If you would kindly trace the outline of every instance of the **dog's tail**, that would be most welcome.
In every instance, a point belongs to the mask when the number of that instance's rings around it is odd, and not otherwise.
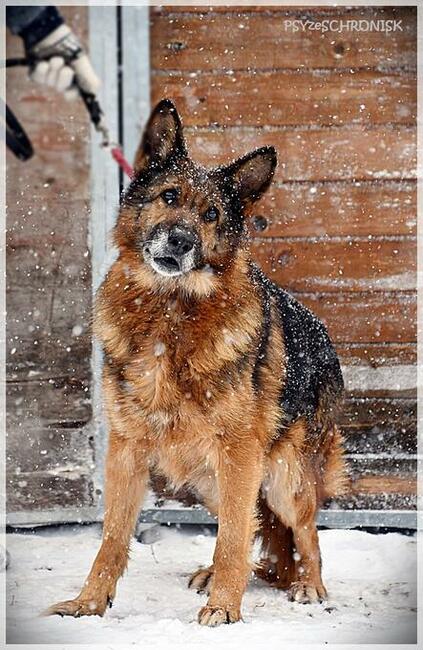
[[[261,538],[262,550],[262,556],[255,570],[256,575],[270,583],[275,587],[281,589],[287,589],[296,579],[296,564],[294,558],[294,548],[293,533],[291,528],[287,528],[272,511],[264,500],[260,498],[259,502],[260,526],[259,534]]]
[[[322,480],[323,484],[322,494],[318,495],[320,503],[328,497],[340,496],[347,493],[351,490],[351,482],[348,473],[348,469],[344,458],[343,439],[338,427],[333,426],[326,439],[326,446]]]

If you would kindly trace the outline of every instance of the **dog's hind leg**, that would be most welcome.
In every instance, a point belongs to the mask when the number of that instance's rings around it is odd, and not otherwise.
[[[127,564],[130,539],[148,478],[148,470],[143,449],[139,449],[135,443],[122,438],[111,432],[106,467],[105,496],[105,512],[102,544],[89,574],[80,593],[75,599],[58,603],[49,608],[46,614],[57,614],[63,616],[103,615],[107,606],[112,604],[115,594],[117,580],[122,574]]]
[[[258,564],[255,569],[256,576],[271,584],[272,587],[280,589],[287,589],[297,579],[296,564],[294,558],[294,545],[292,529],[285,526],[277,515],[269,507],[264,499],[260,497],[259,502],[260,526],[259,535],[262,545],[262,556]]]
[[[292,563],[289,559],[291,585],[287,585],[291,599],[304,603],[314,602],[326,598],[326,591],[321,578],[321,558],[315,521],[318,505],[318,497],[317,488],[320,481],[308,457],[307,450],[307,426],[301,419],[289,428],[282,439],[274,444],[268,458],[268,475],[263,487],[264,497],[269,508],[286,528],[292,529],[292,551],[295,564],[295,572],[292,571]]]
[[[213,578],[214,566],[212,565],[206,568],[201,567],[191,575],[188,584],[189,589],[196,590],[198,594],[206,593],[208,596],[210,592],[211,582],[212,576]]]
[[[306,604],[321,601],[327,599],[327,593],[322,581],[321,574],[321,558],[316,525],[313,516],[306,520],[298,521],[295,525],[293,531],[296,554],[298,577],[297,581],[293,582],[289,590],[289,596],[291,600]]]

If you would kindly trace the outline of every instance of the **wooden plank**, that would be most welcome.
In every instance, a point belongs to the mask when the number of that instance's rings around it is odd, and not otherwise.
[[[56,236],[47,237],[35,235],[26,239],[9,237],[7,247],[8,288],[23,287],[36,287],[42,293],[52,287],[56,288],[60,285],[76,285],[88,288],[91,284],[91,273],[90,258],[87,252],[87,233],[76,229],[67,241],[61,241]]]
[[[380,456],[367,454],[346,456],[350,476],[352,481],[353,489],[356,490],[355,482],[363,480],[363,485],[372,486],[371,492],[393,492],[404,493],[403,490],[408,494],[416,492],[416,482],[417,462],[416,457],[410,456]],[[361,491],[361,483],[357,483],[357,491]],[[369,479],[369,481],[365,483],[364,478]],[[365,491],[371,491],[368,486]],[[405,479],[403,480],[398,480],[395,486],[396,479]],[[382,485],[385,485],[385,489],[382,489]],[[413,492],[409,491],[413,488]]]
[[[87,229],[87,222],[89,218],[89,207],[87,197],[75,198],[74,194],[75,190],[74,184],[67,182],[65,187],[60,179],[48,178],[38,174],[32,167],[25,175],[25,179],[32,191],[22,191],[12,210],[10,204],[7,217],[8,229],[7,234],[9,245],[32,241],[43,247],[46,240],[53,242],[58,246],[67,243],[71,245],[75,240],[82,243],[82,238]],[[81,253],[87,256],[88,248],[86,240]],[[6,182],[12,186],[12,179],[10,174]],[[23,177],[18,177],[19,182],[23,181]],[[54,219],[50,218],[50,212],[53,213]]]
[[[21,427],[15,427],[8,432],[6,448],[8,464],[14,467],[16,472],[19,467],[19,474],[43,471],[66,472],[72,472],[80,471],[93,463],[93,457],[92,440],[87,432],[79,428],[66,428],[59,426],[54,426],[39,428],[28,425]],[[26,449],[26,454],[22,455],[22,448]]]
[[[27,510],[35,511],[40,510],[52,510],[59,507],[63,509],[75,507],[84,507],[93,505],[93,484],[90,476],[82,474],[55,475],[44,472],[31,472],[33,473],[11,474],[6,478],[7,496],[7,510],[11,512]]]
[[[416,460],[412,457],[383,457],[375,458],[364,455],[358,455],[348,459],[350,475],[352,480],[349,493],[343,497],[334,499],[331,503],[331,507],[339,507],[347,509],[363,509],[367,508],[380,509],[415,509],[417,488],[416,475]]]
[[[379,476],[367,476],[365,477],[356,479],[353,483],[353,493],[358,494],[395,494],[408,495],[412,496],[416,494],[417,486],[416,477],[407,477],[385,476],[382,478]]]
[[[417,498],[415,494],[400,494],[395,492],[389,493],[385,492],[381,493],[356,493],[330,500],[326,503],[326,507],[345,510],[347,516],[349,510],[382,510],[386,511],[395,510],[400,510],[408,511],[417,509]]]
[[[61,284],[54,286],[41,286],[26,284],[17,285],[17,280],[11,277],[12,286],[7,287],[7,307],[9,315],[7,325],[9,343],[19,353],[18,344],[29,339],[34,340],[54,336],[64,337],[62,343],[72,344],[72,339],[78,339],[89,326],[91,306],[91,298],[90,287],[86,287],[87,283]],[[56,341],[52,341],[53,346]]]
[[[292,291],[302,292],[379,291],[405,291],[414,290],[416,286],[416,244],[412,239],[356,239],[302,241],[294,240],[255,240],[251,242],[251,251],[254,258],[271,278],[282,286]]]
[[[7,430],[11,432],[17,428],[24,427],[43,428],[51,426],[59,426],[72,428],[79,427],[89,422],[92,414],[91,408],[89,383],[85,380],[58,377],[47,381],[38,381],[30,379],[24,382],[8,382],[6,386],[6,393],[8,412]]]
[[[372,484],[371,477],[366,478],[366,482],[361,483],[357,481],[354,488],[345,496],[329,500],[323,505],[332,509],[338,507],[346,510],[357,509],[373,509],[412,510],[416,509],[416,484],[415,477],[400,478],[386,476],[383,485],[385,489],[381,490],[380,477],[376,477]],[[155,506],[159,508],[165,505],[170,508],[171,502],[188,507],[199,502],[188,489],[181,489],[176,492],[161,482],[156,476],[152,484],[156,498]]]
[[[91,348],[91,338],[89,334],[77,336],[64,329],[61,334],[57,331],[55,335],[29,339],[20,339],[18,344],[11,336],[8,340],[8,348],[6,368],[8,379],[15,381],[25,381],[29,380],[46,381],[50,379],[67,379],[72,382],[78,381],[89,382],[91,374],[90,352]]]
[[[388,341],[377,343],[336,343],[336,347],[338,355],[344,365],[367,366],[370,368],[375,368],[388,366],[409,365],[416,365],[417,361],[417,347],[416,343],[401,343],[399,344]],[[333,327],[331,324],[331,332]]]
[[[245,13],[270,13],[274,15],[303,15],[326,14],[330,15],[339,12],[340,6],[303,6],[265,5],[258,5],[253,3],[241,5],[216,4],[210,5],[186,5],[179,0],[175,0],[175,4],[169,5],[159,5],[151,6],[151,11],[152,15],[172,15],[196,13],[205,14],[223,13],[239,15]],[[345,7],[341,10],[346,12],[356,10],[356,7]]]
[[[352,430],[344,426],[342,430],[345,442],[344,446],[347,453],[366,453],[401,454],[416,453],[416,444],[417,440],[416,427],[416,421],[412,422],[406,422],[402,428],[398,425],[395,429],[393,424],[385,422],[381,427],[375,426],[369,431],[361,423],[357,423],[357,429]]]
[[[385,399],[363,398],[365,399],[345,399],[341,413],[340,424],[345,442],[344,447],[347,453],[367,454],[390,454],[394,456],[400,454],[415,454],[417,450],[417,406],[415,400]]]
[[[267,193],[250,209],[248,222],[251,235],[255,237],[277,237],[370,236],[415,235],[417,210],[416,201],[416,185],[412,183],[390,181],[386,182],[374,182],[295,183],[276,186],[272,185]]]
[[[374,387],[366,381],[367,377],[358,377],[364,381],[362,387],[351,390],[347,389],[345,394],[347,399],[358,398],[377,398],[382,399],[386,398],[395,399],[408,399],[417,400],[417,375],[416,368],[404,366],[406,367],[400,367],[398,372],[396,368],[386,368],[389,372],[387,377],[383,377],[385,380],[383,386]],[[401,371],[406,370],[406,380],[410,378],[407,375],[413,373],[413,386],[405,385],[400,385],[403,379]],[[345,367],[344,369],[344,379],[345,377]]]
[[[176,103],[186,126],[206,126],[215,124],[222,126],[284,126],[312,124],[316,126],[338,126],[351,123],[360,124],[381,124],[392,123],[415,124],[417,107],[417,82],[416,73],[368,71],[358,71],[349,68],[346,72],[332,71],[321,71],[317,72],[301,71],[241,72],[234,74],[208,74],[152,76],[152,100],[154,105],[164,97],[171,97]]]
[[[409,432],[416,433],[417,421],[417,405],[416,400],[405,399],[405,400],[385,398],[380,399],[366,398],[345,399],[343,404],[341,422],[342,427],[351,429],[353,435],[355,430],[365,430],[369,432],[373,431],[377,434],[379,430],[390,427],[394,427],[399,432]]]
[[[252,67],[256,69],[351,68],[386,66],[416,66],[416,8],[387,7],[355,9],[354,13],[338,6],[335,14],[338,20],[354,20],[395,19],[402,20],[402,29],[391,33],[344,31],[340,33],[333,31],[322,32],[317,30],[291,31],[284,21],[293,18],[292,14],[286,16],[276,13],[280,8],[274,7],[270,11],[239,16],[235,13],[194,15],[153,15],[151,30],[151,60],[153,69],[170,70],[237,70]],[[293,8],[298,18],[310,16],[316,22],[316,13],[308,14],[309,8]]]
[[[354,292],[338,292],[335,287],[333,293],[310,295],[297,295],[298,299],[316,314],[327,325],[331,338],[335,343],[348,342],[356,343],[365,342],[374,342],[378,343],[394,341],[411,342],[416,342],[416,298],[414,294],[374,292],[354,294]],[[301,281],[299,277],[292,281]]]
[[[365,130],[355,126],[350,128],[312,129],[301,128],[293,129],[253,129],[232,127],[228,129],[186,129],[185,133],[192,156],[197,161],[208,166],[228,163],[232,160],[260,146],[271,145],[276,147],[279,155],[279,162],[275,175],[276,182],[300,181],[339,180],[414,179],[416,175],[416,133],[414,128],[398,127],[394,128],[380,127]]]

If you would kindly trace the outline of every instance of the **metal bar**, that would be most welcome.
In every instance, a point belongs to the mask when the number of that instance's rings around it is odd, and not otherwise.
[[[346,528],[364,527],[375,528],[381,527],[416,530],[419,512],[408,510],[320,510],[317,520],[318,525],[330,528]],[[66,523],[78,523],[101,522],[103,518],[96,507],[85,507],[66,510],[59,509],[29,513],[25,512],[12,512],[7,515],[7,525],[19,528],[52,525]],[[198,505],[193,507],[165,508],[166,509],[154,508],[141,511],[138,521],[142,523],[175,524],[191,524],[198,525],[217,524],[217,519],[210,516],[206,510]]]
[[[318,515],[317,521],[318,525],[333,528],[374,527],[401,528],[413,530],[417,528],[417,519],[418,513],[414,511],[386,510],[321,510]]]
[[[82,507],[66,509],[57,508],[52,510],[36,511],[9,512],[6,516],[6,525],[12,527],[21,528],[54,525],[68,523],[89,523],[101,520],[98,508],[95,506]]]
[[[109,242],[109,232],[114,224],[119,197],[119,170],[114,160],[101,148],[97,133],[92,128],[91,135],[91,227],[92,285],[94,294],[115,254]],[[118,130],[118,93],[117,82],[118,74],[117,49],[117,24],[115,7],[93,6],[89,8],[90,55],[94,67],[102,80],[102,84],[99,94],[99,101],[104,111],[112,136],[116,137]],[[106,447],[107,431],[101,408],[101,377],[102,355],[99,345],[94,341],[92,364],[92,392],[93,418],[91,426],[94,437],[95,467],[94,474],[94,482],[96,493],[101,493],[103,486],[103,470]],[[101,514],[102,502],[101,496],[98,501],[98,509]]]
[[[150,27],[149,6],[141,6],[123,6],[121,10],[122,48],[122,54],[123,114],[123,149],[128,160],[133,161],[142,132],[148,118],[150,110]]]
[[[386,527],[410,529],[417,529],[417,511],[381,510],[320,510],[317,520],[318,525],[333,528],[351,528],[359,526],[366,527]],[[153,509],[142,511],[140,515],[139,521],[145,523],[154,523],[173,524],[177,523],[194,524],[216,524],[217,520],[211,516],[202,507],[191,507],[193,508],[163,509]]]

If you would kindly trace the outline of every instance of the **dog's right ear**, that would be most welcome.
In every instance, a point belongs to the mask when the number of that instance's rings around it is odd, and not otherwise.
[[[150,165],[159,167],[163,165],[171,155],[182,155],[186,154],[186,147],[183,135],[183,130],[181,121],[175,106],[172,101],[168,99],[163,99],[155,108],[151,114],[142,139],[136,154],[134,164],[134,168],[135,174],[143,171]]]

